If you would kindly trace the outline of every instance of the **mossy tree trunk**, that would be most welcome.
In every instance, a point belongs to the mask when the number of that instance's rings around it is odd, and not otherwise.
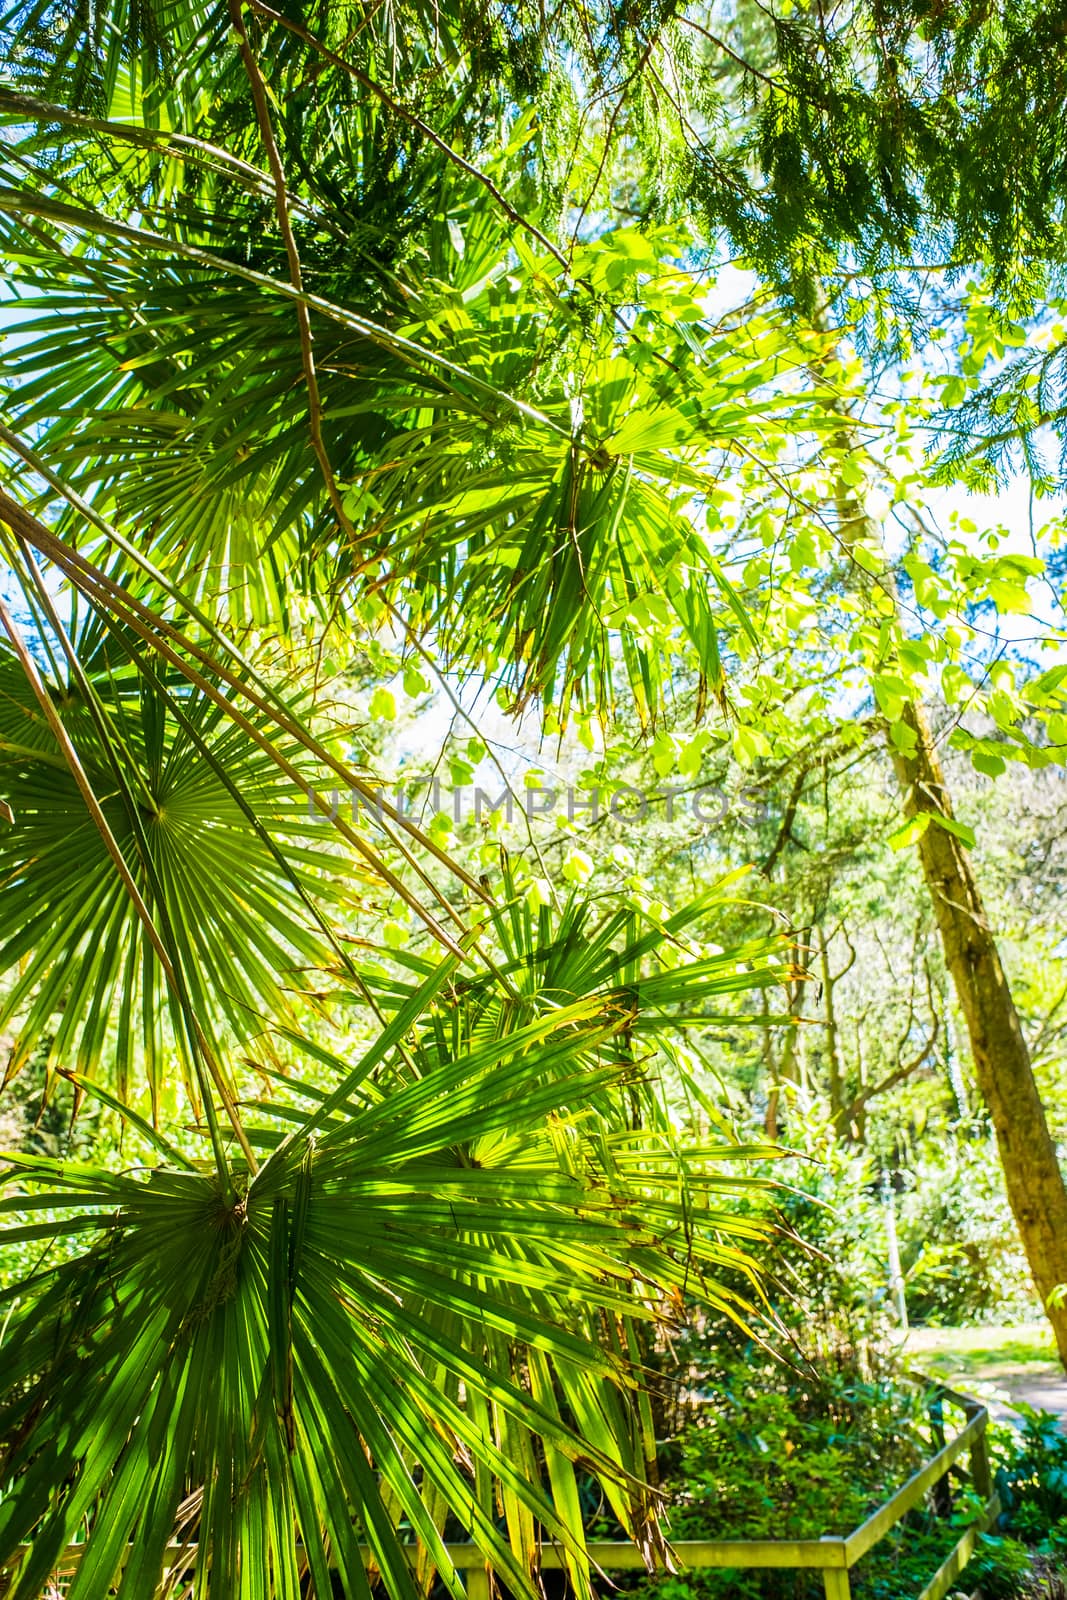
[[[956,821],[922,703],[912,700],[905,702],[900,718],[916,737],[911,752],[889,745],[908,820],[927,812],[932,819],[919,836],[917,846],[925,884],[931,899],[945,960],[965,1022],[979,1090],[991,1115],[1007,1193],[1031,1275],[1054,1332],[1061,1361],[1067,1371],[1067,1305],[1049,1301],[1054,1290],[1067,1283],[1067,1186],[1033,1073],[1029,1051],[992,929],[987,919],[968,848],[959,835],[936,820]],[[880,526],[868,516],[851,487],[840,480],[836,493],[838,530],[845,548],[858,536],[872,549],[884,550]],[[854,429],[846,424],[836,442],[849,452],[858,445]],[[889,558],[887,590],[899,606]],[[866,570],[858,567],[860,589],[872,581]]]
[[[924,710],[915,702],[905,706],[903,720],[916,736],[914,752],[892,751],[908,819],[928,813],[932,816],[918,840],[918,853],[937,922],[945,958],[966,1024],[977,1082],[992,1119],[1009,1200],[1034,1281],[1054,1331],[1061,1360],[1067,1370],[1067,1305],[1049,1304],[1054,1288],[1067,1282],[1067,1188],[1034,1076],[1028,1047],[978,887],[969,852],[964,842],[935,819],[955,820]]]

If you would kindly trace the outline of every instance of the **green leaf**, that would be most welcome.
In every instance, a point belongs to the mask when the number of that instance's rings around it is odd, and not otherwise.
[[[935,813],[923,810],[893,830],[888,837],[888,843],[893,850],[901,851],[917,841],[924,835]]]
[[[943,813],[938,811],[929,813],[936,825],[946,832],[959,839],[970,848],[975,848],[975,838],[974,831],[967,825],[952,817],[947,816]]]
[[[894,747],[907,754],[913,754],[917,746],[917,736],[914,729],[908,724],[899,720],[891,723],[889,730],[890,739]]]
[[[395,697],[389,689],[384,686],[378,686],[375,690],[369,705],[369,714],[373,720],[390,722],[395,721],[397,713]]]

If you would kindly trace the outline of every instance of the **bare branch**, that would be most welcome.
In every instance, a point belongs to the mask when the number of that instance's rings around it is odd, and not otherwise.
[[[805,765],[797,772],[790,794],[776,840],[769,854],[760,867],[761,874],[769,879],[775,865],[787,842],[792,836],[792,829],[798,806],[809,771],[811,766]]]

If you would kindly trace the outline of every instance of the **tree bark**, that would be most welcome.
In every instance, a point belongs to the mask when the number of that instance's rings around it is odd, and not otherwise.
[[[809,930],[801,930],[793,942],[791,962],[792,976],[786,990],[788,1000],[790,1019],[785,1032],[778,1071],[778,1088],[785,1084],[790,1085],[793,1091],[788,1101],[787,1114],[795,1113],[798,1101],[806,1103],[808,1085],[801,1032],[809,982],[809,976],[806,956]],[[780,1124],[779,1105],[776,1097],[776,1122]]]
[[[1029,1051],[995,940],[986,916],[968,850],[961,838],[932,820],[918,839],[919,859],[936,918],[945,958],[966,1025],[979,1090],[991,1115],[1009,1201],[1032,1277],[1055,1336],[1061,1362],[1067,1371],[1067,1304],[1049,1303],[1053,1290],[1067,1282],[1067,1187],[1034,1077]],[[955,821],[923,706],[918,701],[906,701],[900,718],[915,734],[914,752],[889,746],[908,820],[924,812]],[[860,504],[853,489],[839,480],[836,495],[839,534],[846,548],[859,534],[885,553],[880,529]],[[848,450],[856,446],[855,432],[847,417],[837,442]],[[890,593],[899,608],[894,579],[890,577]],[[818,316],[815,325],[826,331],[826,315]],[[860,587],[870,582],[863,572]]]
[[[764,1118],[764,1128],[768,1141],[776,1143],[779,1137],[778,1109],[781,1090],[774,1038],[770,1025],[768,992],[764,988],[760,993],[763,1028],[763,1056],[764,1078],[767,1094],[767,1103]]]
[[[892,751],[908,819],[930,812],[932,818],[918,840],[919,859],[931,898],[945,956],[967,1028],[978,1086],[992,1118],[1009,1201],[1035,1284],[1055,1334],[1061,1360],[1067,1370],[1067,1305],[1049,1305],[1051,1291],[1067,1281],[1067,1188],[1033,1074],[1028,1048],[964,842],[933,819],[939,816],[953,821],[953,811],[922,706],[909,702],[901,718],[915,734],[915,752]]]
[[[834,991],[835,979],[831,970],[828,943],[824,929],[817,929],[823,994],[831,1118],[835,1137],[840,1137],[842,1129],[844,1075],[842,1066],[834,1001]]]
[[[854,1104],[849,1113],[849,1135],[856,1144],[862,1146],[866,1145],[867,1129],[867,1102],[866,1093],[869,1083],[866,1059],[863,1043],[862,1028],[858,1019],[855,1026],[855,1047],[858,1093]]]

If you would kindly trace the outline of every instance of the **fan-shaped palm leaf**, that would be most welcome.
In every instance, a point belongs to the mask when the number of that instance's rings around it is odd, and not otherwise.
[[[654,257],[592,246],[566,270],[549,248],[528,248],[468,169],[447,169],[432,192],[404,166],[413,189],[370,239],[332,179],[319,181],[344,130],[369,112],[346,99],[345,74],[323,59],[318,101],[346,108],[314,149],[290,129],[293,172],[285,194],[270,180],[302,266],[292,281],[250,157],[248,104],[231,155],[238,206],[210,188],[140,197],[130,221],[115,213],[122,184],[67,182],[40,159],[41,132],[15,140],[0,215],[10,219],[7,252],[33,286],[12,355],[13,410],[45,459],[128,528],[152,526],[154,558],[185,583],[194,566],[225,574],[223,528],[242,568],[275,544],[279,570],[320,591],[349,572],[358,598],[368,569],[391,603],[454,656],[511,678],[518,704],[534,695],[610,706],[620,663],[650,717],[669,694],[660,645],[665,631],[688,643],[716,690],[723,685],[718,629],[752,626],[706,550],[689,502],[707,492],[735,449],[773,483],[776,463],[797,434],[834,424],[820,397],[798,391],[780,331],[754,321],[749,332],[720,339],[705,328],[685,274],[643,284]],[[453,231],[423,225],[420,257],[397,264],[403,230],[435,212]],[[222,149],[235,127],[228,110],[217,131]],[[236,217],[248,223],[239,248],[233,238]],[[374,156],[355,186],[374,180]],[[68,127],[66,141],[99,136]],[[75,306],[84,331],[70,332]]]
[[[13,1159],[7,1175],[32,1186],[0,1203],[6,1211],[70,1213],[65,1222],[21,1225],[9,1240],[61,1229],[98,1237],[84,1255],[40,1276],[15,1306],[6,1339],[0,1433],[8,1442],[0,1523],[0,1562],[17,1565],[11,1600],[34,1598],[66,1548],[88,1534],[70,1593],[78,1600],[117,1582],[120,1597],[150,1593],[168,1559],[174,1541],[193,1529],[197,1595],[295,1598],[305,1566],[313,1594],[329,1595],[329,1566],[339,1568],[348,1593],[366,1594],[368,1564],[397,1599],[415,1594],[410,1564],[421,1550],[454,1594],[460,1591],[441,1537],[446,1528],[472,1540],[516,1593],[529,1593],[536,1538],[561,1542],[584,1593],[588,1574],[570,1464],[579,1462],[609,1485],[617,1514],[652,1553],[657,1539],[627,1392],[634,1378],[623,1329],[635,1317],[651,1317],[730,1248],[702,1228],[700,1158],[693,1163],[686,1206],[665,1187],[662,1154],[633,1132],[605,1136],[590,1111],[599,1094],[635,1071],[602,1053],[625,1022],[618,1010],[583,1001],[472,1047],[410,1067],[388,1047],[395,1027],[275,1149],[254,1179],[235,1173],[236,1195],[200,1173],[158,1170],[145,1180],[26,1158]],[[441,968],[404,1009],[401,1028],[416,1023],[448,975]],[[55,1459],[67,1461],[66,1484],[56,1495]],[[648,1220],[650,1174],[659,1169],[659,1189]],[[383,1066],[394,1080],[385,1094],[374,1078]],[[605,1345],[590,1329],[615,1328]]]
[[[261,1032],[263,1014],[278,1018],[289,1009],[285,989],[302,987],[301,969],[331,960],[330,943],[312,909],[357,905],[361,881],[327,844],[309,836],[306,803],[269,758],[214,702],[171,673],[147,678],[97,625],[76,637],[84,683],[64,673],[50,691],[91,787],[184,985],[193,1012],[210,1033],[223,1018],[237,1040]],[[167,1055],[185,1036],[179,1025],[165,1048],[160,1030],[167,987],[159,958],[14,652],[0,642],[0,789],[15,819],[0,832],[0,871],[5,911],[0,970],[19,972],[0,1008],[2,1026],[17,1021],[17,1043],[8,1071],[15,1071],[44,1034],[50,1036],[49,1061],[93,1072],[109,1049],[118,1057],[120,1091],[124,1092],[138,1039],[154,1094],[166,1069]]]

